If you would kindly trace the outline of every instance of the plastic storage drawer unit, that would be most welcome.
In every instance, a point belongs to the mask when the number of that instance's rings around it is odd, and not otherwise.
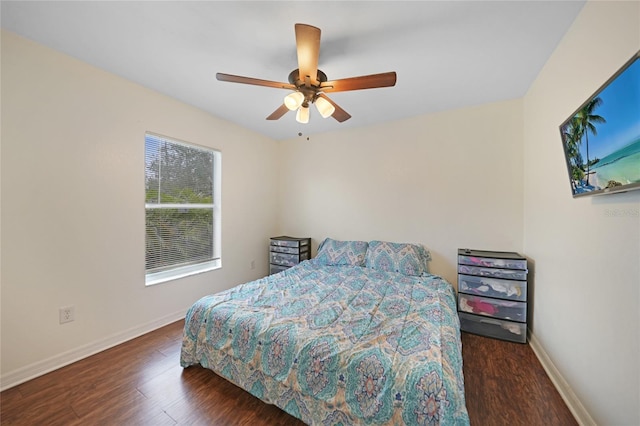
[[[461,331],[525,344],[527,339],[528,295],[527,275],[528,271],[526,258],[515,252],[503,252],[479,250],[458,249],[458,308]]]
[[[274,274],[296,265],[305,260],[310,259],[311,247],[311,238],[300,238],[284,236],[274,237],[270,239],[270,252],[269,256],[270,268],[270,274]]]

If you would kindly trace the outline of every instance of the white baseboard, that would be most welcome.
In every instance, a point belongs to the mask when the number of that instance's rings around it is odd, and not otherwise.
[[[529,332],[529,342],[530,346],[539,360],[547,374],[578,423],[582,426],[597,426],[596,422],[592,418],[571,388],[552,362],[548,355],[534,334]]]
[[[46,359],[26,366],[5,374],[0,377],[0,392],[70,364],[135,338],[184,318],[186,310],[185,309],[139,326],[134,327],[107,337]]]

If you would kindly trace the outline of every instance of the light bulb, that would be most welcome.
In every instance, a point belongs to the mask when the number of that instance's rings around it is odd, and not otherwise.
[[[309,122],[309,110],[308,106],[301,106],[298,110],[296,116],[296,120],[300,123],[305,124]]]
[[[304,100],[304,95],[300,92],[296,91],[296,92],[291,93],[284,98],[284,103],[286,107],[290,110],[295,110],[301,106]]]
[[[323,118],[326,118],[331,116],[335,111],[335,107],[328,101],[324,98],[320,97],[318,97],[315,102],[316,107],[319,112]]]

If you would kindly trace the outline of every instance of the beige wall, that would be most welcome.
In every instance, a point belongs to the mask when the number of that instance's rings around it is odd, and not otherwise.
[[[379,239],[422,243],[432,251],[431,270],[454,282],[457,247],[520,251],[533,261],[534,308],[532,326],[535,338],[582,407],[581,421],[603,424],[640,424],[640,348],[640,214],[640,192],[576,199],[570,198],[557,126],[640,47],[640,2],[588,2],[525,98],[451,111],[363,128],[275,142],[13,35],[2,32],[2,302],[2,386],[141,332],[179,317],[196,298],[267,273],[266,241],[274,232],[313,237],[315,246],[326,236],[344,239]],[[223,151],[223,269],[151,288],[144,288],[143,251],[143,134],[149,130]],[[76,322],[58,326],[58,306],[76,305]],[[250,270],[250,260],[256,260],[256,270]]]
[[[432,253],[431,271],[456,282],[457,248],[466,248],[518,251],[522,250],[522,104],[518,99],[371,126],[363,129],[349,130],[285,141],[280,143],[280,228],[283,233],[312,237],[316,246],[325,236],[340,239],[382,240],[423,243]]]
[[[2,268],[1,272],[2,344],[1,371],[3,388],[37,373],[181,317],[197,298],[267,274],[267,240],[276,230],[277,169],[276,142],[246,130],[5,31],[2,36]],[[144,286],[144,131],[150,131],[222,151],[222,269],[151,287]],[[58,324],[58,307],[74,304],[76,321],[62,325]],[[251,260],[255,260],[256,269],[250,270]]]
[[[604,425],[639,425],[640,419],[640,191],[628,193],[573,199],[568,185],[558,127],[583,102],[640,48],[640,2],[588,2],[524,98],[524,167],[524,252],[535,261],[533,331],[543,348],[595,422]]]

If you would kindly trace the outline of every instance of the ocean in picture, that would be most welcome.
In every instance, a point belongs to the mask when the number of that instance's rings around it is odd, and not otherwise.
[[[590,176],[591,184],[598,189],[606,188],[610,181],[614,181],[623,185],[640,182],[640,138],[636,141],[600,159],[596,164],[591,167],[591,171],[595,172]]]

